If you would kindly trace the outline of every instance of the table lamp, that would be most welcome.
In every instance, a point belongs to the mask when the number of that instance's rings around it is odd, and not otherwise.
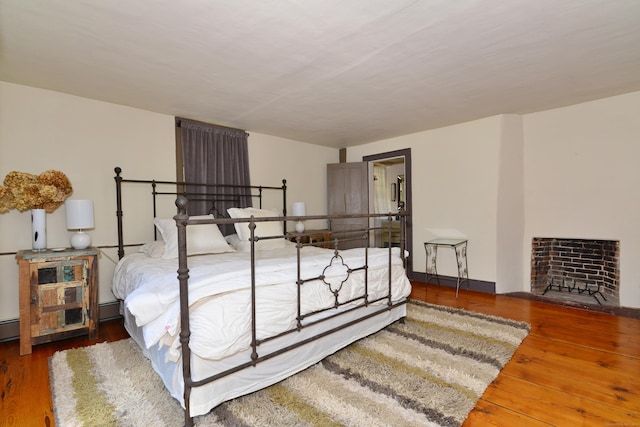
[[[306,207],[304,202],[295,202],[292,206],[292,215],[295,216],[305,216],[306,214]],[[302,221],[300,220],[299,219],[295,226],[295,230],[299,233],[303,233],[304,231],[304,225]]]
[[[75,249],[84,249],[90,246],[91,242],[91,237],[83,230],[95,227],[94,226],[94,221],[93,200],[67,200],[65,203],[67,229],[72,230],[79,230],[71,236],[71,246]]]

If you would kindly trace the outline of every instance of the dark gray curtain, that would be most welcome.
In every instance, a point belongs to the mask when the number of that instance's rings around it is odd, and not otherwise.
[[[217,217],[228,216],[226,210],[231,207],[248,207],[252,206],[250,189],[240,187],[250,185],[247,133],[243,130],[234,129],[180,119],[179,124],[180,129],[185,181],[189,183],[200,183],[216,185],[211,187],[188,185],[186,189],[189,199],[189,215],[199,215],[212,213]],[[232,225],[228,227],[221,227],[221,231],[226,235],[234,232]]]

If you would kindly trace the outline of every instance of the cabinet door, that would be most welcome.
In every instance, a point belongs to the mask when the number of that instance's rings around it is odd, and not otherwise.
[[[328,214],[357,214],[368,213],[368,166],[366,162],[357,162],[355,163],[347,163],[327,164],[327,171]],[[368,226],[368,218],[348,218],[331,221],[331,230],[337,238],[349,237],[360,237],[360,234],[347,233],[351,230],[362,229]],[[361,239],[348,242],[340,242],[340,249],[365,246],[365,242]]]
[[[49,262],[36,262],[31,265],[31,335],[35,337],[87,327],[87,311],[89,299],[87,284],[88,260],[84,259]]]

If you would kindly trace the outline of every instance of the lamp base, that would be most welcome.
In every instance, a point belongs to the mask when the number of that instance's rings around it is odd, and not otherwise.
[[[305,229],[304,224],[303,225],[302,221],[298,221],[295,226],[295,228],[296,232],[301,233],[303,233]]]
[[[82,231],[78,231],[72,235],[70,240],[71,246],[75,249],[85,249],[90,246],[91,242],[90,235]]]

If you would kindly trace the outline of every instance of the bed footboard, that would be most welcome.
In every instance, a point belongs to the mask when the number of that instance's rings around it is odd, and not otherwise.
[[[247,220],[251,236],[250,264],[251,272],[251,354],[248,360],[213,376],[195,381],[192,377],[191,363],[192,351],[190,347],[189,284],[189,271],[187,251],[187,227],[192,224],[202,223],[203,220],[191,220],[187,214],[188,200],[182,196],[175,201],[179,212],[175,217],[178,233],[178,278],[180,289],[180,320],[181,324],[180,337],[184,386],[185,425],[190,426],[194,424],[190,411],[190,398],[192,389],[209,383],[239,371],[256,365],[314,341],[348,328],[402,305],[408,301],[407,297],[393,301],[393,247],[387,248],[388,260],[387,292],[382,296],[371,298],[368,291],[369,247],[364,246],[364,260],[362,265],[354,266],[346,264],[340,252],[338,238],[334,243],[333,256],[321,274],[305,277],[301,264],[301,251],[304,246],[298,238],[297,246],[297,324],[295,328],[258,340],[256,330],[256,243],[261,240],[255,233],[256,223],[263,221],[280,221],[284,218],[251,218]],[[310,327],[338,316],[357,311],[377,304],[378,308],[348,321],[296,342],[265,353],[258,351],[261,344]],[[301,288],[308,282],[323,282],[334,296],[334,303],[331,307],[304,313],[301,307]],[[341,301],[341,288],[350,276],[359,272],[364,275],[364,290],[362,294]],[[219,219],[217,220],[204,220],[220,223],[239,221],[231,219]],[[405,262],[403,246],[399,251],[403,268]],[[374,229],[362,230],[365,239]],[[400,219],[403,229],[405,217],[401,212]],[[362,215],[369,218],[377,215]],[[331,218],[326,216],[320,216],[316,218]],[[330,310],[336,314],[327,314]],[[305,217],[312,220],[316,217]]]

